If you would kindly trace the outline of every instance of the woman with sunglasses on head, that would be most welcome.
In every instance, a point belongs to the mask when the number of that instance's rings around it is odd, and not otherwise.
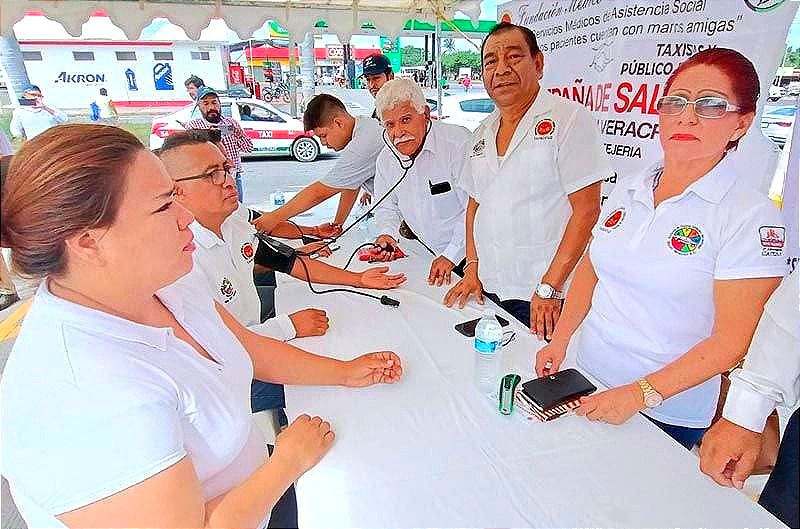
[[[175,200],[174,184],[161,162],[130,133],[111,126],[74,124],[54,127],[26,143],[14,158],[2,190],[1,233],[18,273],[43,279],[6,365],[2,380],[2,471],[28,527],[268,527],[291,527],[293,497],[284,494],[293,482],[322,458],[335,439],[328,422],[302,415],[279,434],[271,457],[250,412],[250,390],[253,377],[278,383],[360,386],[396,382],[402,371],[395,353],[371,353],[347,362],[321,357],[248,331],[210,297],[207,287],[192,273],[192,215]]]
[[[714,416],[720,388],[720,374],[734,367],[744,356],[768,297],[778,284],[786,268],[782,253],[784,230],[778,209],[738,168],[732,152],[753,123],[760,85],[753,64],[736,50],[717,48],[700,52],[681,64],[667,80],[664,96],[658,102],[660,140],[665,158],[644,172],[618,183],[605,204],[589,247],[579,263],[551,343],[537,353],[535,368],[539,377],[559,370],[572,337],[580,325],[581,331],[574,348],[579,366],[610,389],[582,398],[578,414],[597,421],[621,424],[640,411],[683,446],[690,449],[702,436]]]

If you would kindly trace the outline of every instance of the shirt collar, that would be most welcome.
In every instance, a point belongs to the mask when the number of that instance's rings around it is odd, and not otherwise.
[[[540,86],[538,94],[518,124],[505,155],[507,157],[521,142],[524,137],[533,129],[534,121],[540,116],[552,110],[555,96]],[[487,121],[487,125],[484,130],[484,138],[487,143],[493,145],[492,149],[494,156],[497,156],[496,147],[496,139],[501,118],[501,114],[499,108],[495,108]]]
[[[732,187],[738,178],[735,163],[729,159],[733,156],[729,153],[710,171],[695,182],[688,186],[681,196],[685,195],[690,192],[711,203],[718,204]],[[652,193],[656,178],[660,178],[664,165],[663,160],[643,171],[637,176],[629,179],[626,185],[628,189],[633,190]]]
[[[192,232],[194,236],[194,241],[199,244],[204,248],[208,249],[217,246],[224,245],[224,241],[218,237],[215,233],[201,224],[195,219],[189,226],[189,228]]]
[[[36,296],[36,304],[45,309],[48,319],[54,320],[61,326],[69,326],[78,327],[94,334],[145,345],[164,351],[167,349],[167,340],[171,329],[150,326],[130,321],[103,311],[81,305],[56,296],[49,291],[47,278],[39,286]],[[172,284],[155,293],[180,323],[185,318],[185,309],[183,300],[178,290],[174,288]]]

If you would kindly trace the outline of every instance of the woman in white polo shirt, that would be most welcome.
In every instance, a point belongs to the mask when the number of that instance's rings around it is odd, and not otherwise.
[[[252,377],[282,383],[362,386],[399,379],[401,361],[392,353],[372,353],[347,362],[320,357],[248,331],[211,299],[206,287],[192,276],[192,216],[174,200],[174,185],[160,161],[131,134],[115,127],[94,125],[64,125],[50,129],[27,143],[13,160],[2,191],[2,243],[13,249],[13,265],[22,274],[43,279],[8,361],[2,380],[2,470],[28,527],[265,527],[273,508],[291,484],[322,457],[335,438],[328,422],[303,415],[280,434],[271,458],[250,413],[250,384]],[[293,522],[281,517],[269,526]]]
[[[700,52],[686,61],[667,80],[665,96],[658,101],[660,137],[665,159],[651,168],[618,184],[605,204],[588,251],[579,264],[551,343],[537,353],[536,370],[540,376],[559,369],[573,333],[582,326],[576,349],[578,365],[610,389],[583,399],[578,414],[618,425],[640,411],[688,449],[700,439],[713,418],[719,394],[720,374],[730,369],[744,356],[766,301],[784,273],[784,229],[778,208],[739,171],[733,150],[753,122],[760,86],[753,64],[735,50],[716,48]]]

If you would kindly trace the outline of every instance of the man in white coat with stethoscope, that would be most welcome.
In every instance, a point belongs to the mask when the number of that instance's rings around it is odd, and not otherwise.
[[[464,278],[449,291],[444,300],[449,307],[456,303],[462,306],[472,294],[482,304],[484,293],[531,329],[540,338],[549,339],[558,319],[568,280],[589,239],[600,210],[600,183],[614,174],[604,153],[595,119],[584,107],[539,88],[545,60],[532,31],[524,27],[501,22],[484,39],[481,55],[485,87],[497,108],[474,133],[464,170],[456,184],[470,195],[466,216],[466,257]]]

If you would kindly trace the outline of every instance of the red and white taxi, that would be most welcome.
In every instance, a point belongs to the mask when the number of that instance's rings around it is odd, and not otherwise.
[[[257,99],[220,97],[222,115],[235,119],[252,140],[255,149],[250,153],[242,153],[242,158],[281,155],[290,155],[300,162],[313,162],[322,152],[333,152],[327,148],[309,131],[305,131],[301,121],[280,111],[273,106]],[[149,143],[151,149],[159,148],[170,134],[185,130],[183,124],[193,119],[201,117],[199,109],[193,103],[171,114],[153,118]]]

